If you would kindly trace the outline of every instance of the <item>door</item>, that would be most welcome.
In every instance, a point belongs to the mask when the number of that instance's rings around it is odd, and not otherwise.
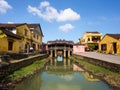
[[[113,44],[113,49],[115,55],[117,52],[117,45],[115,41]]]

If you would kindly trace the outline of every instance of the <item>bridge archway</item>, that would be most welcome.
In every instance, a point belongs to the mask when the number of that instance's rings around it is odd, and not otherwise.
[[[63,57],[70,57],[68,56],[72,55],[73,47],[73,43],[74,45],[73,41],[57,40],[55,41],[48,41],[47,45],[48,45],[49,56],[52,57],[62,56]]]

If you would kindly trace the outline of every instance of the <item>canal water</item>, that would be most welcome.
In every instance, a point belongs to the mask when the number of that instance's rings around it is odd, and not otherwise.
[[[61,58],[63,57],[59,57],[55,59],[50,59],[49,63],[46,66],[44,71],[42,72],[37,73],[37,74],[30,78],[17,85],[14,89],[15,90],[115,90],[113,89],[106,84],[105,82],[101,81],[94,76],[87,72],[82,69],[72,62],[72,60],[66,59]]]

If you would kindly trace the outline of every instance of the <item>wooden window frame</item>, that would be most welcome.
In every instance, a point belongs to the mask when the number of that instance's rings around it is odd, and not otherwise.
[[[107,44],[101,44],[101,49],[102,51],[106,51],[107,49]]]
[[[8,50],[11,51],[13,50],[13,41],[8,41]]]

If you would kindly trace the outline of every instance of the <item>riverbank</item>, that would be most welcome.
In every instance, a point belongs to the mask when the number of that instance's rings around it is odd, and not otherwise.
[[[71,56],[70,59],[71,59],[75,62],[80,66],[81,66],[86,70],[90,72],[98,77],[107,83],[112,87],[116,89],[116,90],[120,90],[120,73],[116,73],[102,67],[94,65],[83,60],[76,57]]]
[[[41,70],[43,70],[45,63],[46,65],[47,60],[45,59],[41,59],[43,60],[38,60],[34,62],[32,62],[34,63],[30,65],[22,68],[18,70],[14,71],[14,73],[5,78],[0,87],[1,87],[0,90],[14,90],[10,88],[14,88],[16,84],[17,84],[25,79],[27,79],[27,78],[32,76],[36,73]]]
[[[0,84],[2,82],[5,77],[7,77],[15,71],[22,68],[32,64],[34,62],[38,60],[41,60],[48,57],[48,55],[44,54],[38,54],[36,55],[27,57],[27,58],[20,59],[18,60],[19,59],[13,60],[8,61],[10,62],[1,62],[0,65]]]

